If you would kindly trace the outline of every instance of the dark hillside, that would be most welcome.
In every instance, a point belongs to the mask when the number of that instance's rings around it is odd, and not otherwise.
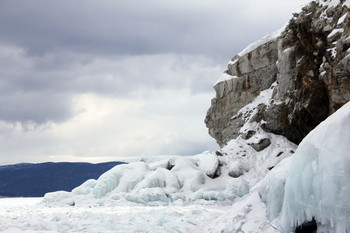
[[[63,190],[66,191],[70,191],[88,179],[97,179],[102,174],[116,165],[123,164],[123,162],[109,162],[96,164],[86,163],[70,163],[66,162],[58,163],[54,163],[48,162],[50,163],[28,164],[30,163],[2,166],[0,166],[0,196],[13,197],[13,196],[30,197],[39,197],[48,192]]]

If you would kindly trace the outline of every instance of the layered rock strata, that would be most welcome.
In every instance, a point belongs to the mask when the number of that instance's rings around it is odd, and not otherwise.
[[[238,114],[240,109],[253,101],[260,92],[269,88],[274,88],[270,105],[260,104],[256,110],[256,116],[249,119],[258,123],[263,130],[285,136],[294,143],[298,143],[317,125],[335,111],[350,100],[350,16],[349,12],[350,6],[343,1],[329,2],[321,0],[312,2],[303,8],[299,13],[295,13],[285,28],[280,32],[268,36],[252,44],[236,56],[229,62],[227,70],[214,86],[217,95],[212,101],[211,106],[207,113],[205,120],[210,135],[215,138],[219,145],[223,146],[243,133],[241,129],[245,122],[245,118],[242,113]]]

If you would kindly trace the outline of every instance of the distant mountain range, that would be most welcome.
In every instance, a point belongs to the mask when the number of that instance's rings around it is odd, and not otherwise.
[[[124,164],[124,162],[109,162],[96,164],[86,163],[73,163],[65,162],[55,163],[50,162],[46,163],[33,164],[29,163],[24,163],[12,165],[0,166],[0,197],[39,197],[44,196],[44,193],[62,190],[66,191],[70,191],[84,182],[89,179],[96,179],[106,171],[117,165]]]

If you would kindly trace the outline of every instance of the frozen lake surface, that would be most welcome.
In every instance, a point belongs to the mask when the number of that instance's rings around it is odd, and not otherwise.
[[[128,202],[121,206],[81,207],[72,206],[60,207],[48,207],[41,204],[42,198],[0,198],[0,231],[7,233],[58,232],[195,232],[197,227],[214,218],[226,212],[231,206],[215,205],[195,205],[177,206],[173,205],[165,206],[145,206]]]

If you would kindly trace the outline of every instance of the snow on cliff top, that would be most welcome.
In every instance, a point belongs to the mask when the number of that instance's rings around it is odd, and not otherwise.
[[[272,33],[267,35],[256,41],[248,45],[248,46],[235,56],[235,59],[230,61],[228,64],[233,64],[239,61],[239,57],[241,57],[256,49],[260,46],[269,42],[270,41],[275,40],[278,36],[282,35],[281,34],[285,29],[286,25],[285,25],[278,30]],[[215,83],[214,86],[221,82],[223,82],[231,79],[238,78],[237,76],[233,76],[229,74],[226,72],[223,73],[223,74],[219,76],[219,77]]]
[[[218,79],[215,83],[214,86],[221,82],[222,82],[236,78],[238,78],[238,76],[233,76],[229,74],[226,72],[225,72],[221,74]]]
[[[281,34],[285,29],[286,25],[285,25],[278,30],[272,33],[267,35],[256,41],[250,44],[244,49],[240,52],[239,51],[238,56],[242,57],[243,56],[254,50],[260,46],[269,42],[270,41],[275,40],[278,36],[282,35]]]

